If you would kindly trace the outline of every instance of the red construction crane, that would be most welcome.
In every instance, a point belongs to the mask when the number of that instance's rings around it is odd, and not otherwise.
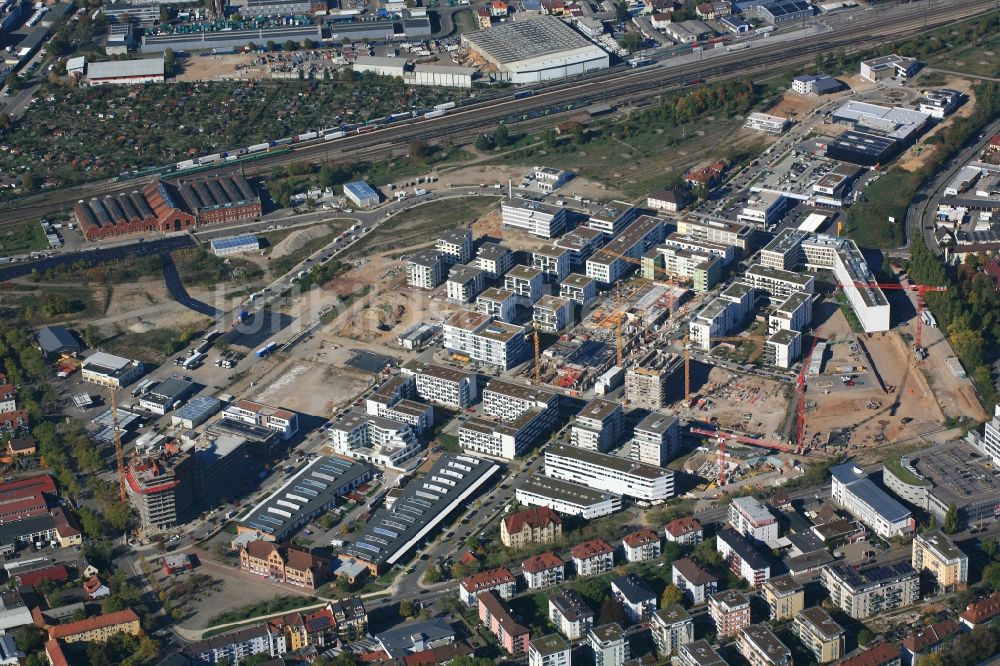
[[[913,291],[917,293],[917,314],[915,335],[914,342],[914,350],[922,350],[922,317],[924,302],[924,293],[929,292],[942,292],[949,291],[951,287],[945,287],[914,284],[890,283],[880,283],[857,281],[854,284],[860,287],[877,287],[883,290],[892,290]]]
[[[796,389],[798,393],[798,401],[796,413],[796,435],[795,439],[796,447],[795,453],[802,455],[805,447],[804,436],[805,399],[808,368],[819,338],[814,335],[812,344],[809,352],[807,356],[803,358],[801,370],[796,383]]]
[[[696,427],[690,427],[690,433],[703,436],[729,439],[740,443],[767,449],[772,449],[794,454],[795,450],[794,447],[764,439],[718,430]]]

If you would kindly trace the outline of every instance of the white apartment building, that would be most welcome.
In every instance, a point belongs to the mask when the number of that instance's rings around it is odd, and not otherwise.
[[[745,223],[722,219],[686,217],[677,220],[676,232],[683,235],[707,240],[734,247],[745,255],[752,245],[754,236],[754,229]]]
[[[890,330],[890,313],[889,304],[882,290],[873,284],[875,280],[863,256],[855,243],[849,239],[825,235],[814,235],[802,243],[807,269],[832,269],[858,319],[866,332],[876,332]]]
[[[736,250],[734,246],[725,244],[691,235],[674,232],[659,245],[663,248],[672,248],[676,250],[685,250],[702,256],[715,256],[722,260],[724,264],[729,265],[736,257]]]
[[[462,422],[458,429],[459,445],[468,452],[509,460],[526,453],[530,447],[553,430],[553,417],[551,413],[535,409],[529,409],[512,420],[488,419],[473,417]]]
[[[530,476],[517,487],[515,495],[518,502],[527,506],[545,506],[561,514],[579,516],[587,520],[618,512],[622,507],[621,496],[596,490],[587,486],[535,474]]]
[[[465,410],[478,400],[477,377],[475,373],[437,364],[427,363],[415,359],[402,366],[401,372],[414,378],[416,396],[425,401],[455,410]]]
[[[535,166],[532,171],[531,176],[535,182],[539,190],[549,193],[561,187],[574,177],[574,173],[571,171],[541,166]]]
[[[564,298],[548,295],[544,295],[534,303],[532,311],[532,319],[535,326],[540,330],[554,333],[564,330],[572,321],[572,302]]]
[[[573,589],[562,589],[556,591],[548,597],[549,619],[559,632],[572,642],[581,639],[593,625],[594,611],[588,607],[580,594]]]
[[[791,666],[793,663],[791,651],[780,641],[767,624],[761,624],[751,625],[740,630],[738,648],[743,657],[753,666]]]
[[[750,285],[736,282],[732,284],[706,305],[689,321],[689,338],[698,348],[708,351],[714,346],[713,339],[728,336],[738,324],[745,320],[754,304],[754,290]]]
[[[561,584],[565,579],[565,565],[560,557],[551,552],[545,552],[538,555],[531,556],[522,562],[522,570],[528,589],[536,589]]]
[[[440,252],[430,249],[422,249],[411,255],[407,262],[407,285],[422,289],[433,289],[440,285],[444,278],[444,271],[445,263]]]
[[[638,217],[638,209],[626,202],[618,201],[612,201],[593,213],[586,224],[587,227],[601,231],[608,236],[617,236]]]
[[[663,657],[668,657],[676,652],[680,646],[690,643],[694,641],[694,633],[693,620],[686,610],[679,604],[674,604],[656,611],[652,615],[650,626],[657,652]]]
[[[617,281],[635,269],[641,262],[642,255],[652,246],[663,241],[665,230],[663,220],[645,215],[635,220],[623,231],[612,239],[601,249],[595,252],[586,262],[586,275],[602,283],[609,284]]]
[[[996,405],[993,417],[985,423],[983,437],[980,439],[973,440],[977,447],[990,457],[994,465],[1000,466],[1000,405]]]
[[[678,660],[681,666],[729,666],[729,662],[723,659],[706,640],[701,639],[687,644],[681,645],[678,650]]]
[[[750,583],[755,589],[759,589],[770,576],[770,563],[767,556],[753,543],[737,532],[729,528],[723,528],[716,534],[716,549],[728,563],[731,571]]]
[[[470,228],[454,228],[444,232],[436,241],[435,248],[442,256],[444,262],[449,265],[464,264],[472,259],[473,245],[472,232]]]
[[[452,266],[446,281],[446,292],[449,300],[459,303],[468,303],[474,300],[483,289],[485,285],[485,275],[483,271],[474,266],[462,264]]]
[[[409,424],[418,435],[433,426],[434,414],[432,406],[412,400],[410,397],[415,395],[415,379],[403,374],[399,374],[390,378],[366,398],[366,406],[365,410],[369,415],[378,416]]]
[[[694,604],[704,603],[706,599],[717,592],[718,579],[703,569],[695,560],[687,558],[672,561],[672,582]]]
[[[298,429],[297,413],[288,410],[277,408],[247,400],[241,400],[224,408],[221,414],[223,419],[234,420],[279,432],[281,439],[287,439],[294,435]]]
[[[576,415],[570,430],[571,445],[592,451],[607,452],[616,445],[622,434],[624,419],[621,403],[600,398],[596,398],[591,401]]]
[[[768,330],[770,334],[780,330],[801,331],[810,325],[812,313],[813,295],[805,292],[794,292],[774,307],[768,315]]]
[[[587,633],[587,640],[594,654],[594,660],[595,666],[622,666],[630,658],[630,649],[629,642],[622,629],[616,622],[591,628]]]
[[[545,474],[550,477],[581,484],[602,491],[631,497],[640,502],[656,503],[664,501],[674,495],[674,473],[670,470],[588,450],[556,444],[548,447],[545,452]]]
[[[910,534],[914,529],[914,522],[911,512],[889,494],[874,484],[860,468],[851,463],[845,463],[831,468],[831,497],[858,520],[874,531],[881,538],[888,539],[894,536]]]
[[[532,266],[542,271],[547,281],[558,282],[562,280],[570,273],[572,265],[572,254],[570,250],[553,245],[547,244],[532,252]]]
[[[731,503],[728,510],[728,522],[740,534],[764,544],[776,542],[779,535],[779,529],[777,519],[760,501],[751,496],[735,498]]]
[[[542,238],[552,238],[559,235],[566,226],[567,218],[567,212],[565,208],[519,198],[510,198],[501,203],[502,226],[506,229],[517,229]]]
[[[757,112],[755,112],[748,115],[744,124],[745,128],[772,134],[779,134],[783,132],[790,123],[788,118]]]
[[[623,537],[623,548],[627,562],[632,563],[646,561],[659,557],[661,552],[661,544],[659,535],[651,529],[644,528],[629,533]]]
[[[824,566],[820,571],[820,583],[829,591],[831,601],[853,619],[863,619],[918,602],[920,592],[919,575],[908,562],[898,562],[891,564],[881,564],[859,569],[851,566],[834,564]]]
[[[798,267],[802,262],[802,242],[809,236],[806,232],[795,229],[787,228],[781,231],[766,245],[762,248],[758,260],[759,264],[767,268],[790,271]]]
[[[752,287],[765,293],[773,299],[784,300],[797,291],[813,294],[815,287],[815,278],[807,274],[772,268],[767,268],[759,264],[754,264],[744,273],[744,281]]]
[[[677,416],[654,411],[649,414],[634,428],[633,435],[630,445],[630,458],[644,464],[659,466],[664,466],[678,455],[680,444],[680,431],[679,420]]]
[[[570,552],[574,567],[578,576],[585,576],[598,575],[614,568],[614,556],[615,548],[603,540],[597,539],[581,543],[571,548]]]
[[[412,427],[408,424],[354,410],[340,416],[330,424],[327,433],[334,450],[339,454],[386,468],[399,469],[399,465],[419,451],[420,446]]]
[[[483,271],[487,278],[494,280],[499,278],[513,267],[514,255],[510,249],[497,243],[487,242],[480,247],[477,253],[475,263],[476,267]]]
[[[563,637],[557,634],[551,634],[530,640],[528,648],[528,666],[571,666],[571,647]]]
[[[579,226],[576,229],[555,240],[553,244],[557,247],[569,250],[570,254],[571,265],[575,267],[582,266],[587,258],[603,245],[606,240],[604,233],[600,230]]]
[[[802,354],[802,334],[798,331],[786,329],[779,329],[770,335],[765,342],[764,357],[764,362],[783,369],[789,369],[798,361]]]
[[[483,392],[483,407],[486,414],[492,417],[505,421],[512,421],[524,412],[534,409],[541,411],[558,412],[558,394],[540,387],[530,386],[496,378],[489,381]]]
[[[502,599],[510,599],[516,591],[517,583],[516,578],[505,566],[500,568],[478,572],[462,580],[459,591],[461,600],[468,606],[472,606],[476,604],[477,597],[484,592],[491,591]]]
[[[476,301],[476,311],[504,322],[511,322],[515,314],[517,299],[513,291],[491,287],[479,294]]]
[[[504,276],[504,289],[511,291],[517,296],[521,304],[528,306],[537,301],[543,294],[544,277],[540,269],[520,265],[516,265]]]
[[[507,370],[519,364],[529,353],[524,327],[496,321],[491,317],[470,311],[458,311],[443,324],[443,347],[450,352],[465,356],[476,361]]]
[[[691,282],[691,288],[698,292],[703,292],[715,286],[721,276],[723,261],[717,256],[668,247],[662,247],[646,252],[642,259],[642,274],[644,278],[652,280],[661,279],[665,276]]]
[[[559,296],[582,306],[588,305],[597,295],[597,282],[593,278],[577,273],[571,273],[564,278],[560,284]]]

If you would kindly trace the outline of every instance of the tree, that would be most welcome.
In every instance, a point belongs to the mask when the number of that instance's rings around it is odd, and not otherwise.
[[[863,627],[858,633],[858,642],[860,646],[865,647],[869,645],[873,641],[875,637],[872,631],[866,627]]]
[[[984,567],[982,573],[982,583],[993,590],[1000,590],[1000,563],[992,562]]]
[[[21,176],[21,190],[24,192],[33,192],[37,187],[37,180],[33,173],[29,172]]]
[[[285,41],[283,47],[285,51],[295,51],[298,47],[297,43],[290,39]]]
[[[307,38],[302,41],[302,46],[304,49],[311,50],[315,48],[316,44],[312,39]]]
[[[617,623],[624,627],[628,624],[628,619],[623,605],[612,596],[608,595],[604,599],[599,612],[598,621],[600,625],[612,623]]]
[[[493,142],[496,147],[505,147],[509,142],[509,131],[506,125],[500,124],[494,131],[492,136]]]
[[[15,633],[14,636],[15,643],[18,649],[28,654],[40,651],[44,648],[45,644],[48,639],[47,634],[44,630],[31,624],[21,626]]]
[[[616,4],[615,10],[616,14],[616,20],[621,23],[625,22],[628,18],[628,9],[627,5],[624,0]]]
[[[430,155],[430,148],[426,141],[418,138],[414,140],[410,143],[408,152],[410,157],[414,159],[424,160]]]
[[[661,597],[660,603],[662,609],[674,604],[682,603],[684,596],[681,590],[675,585],[671,584],[666,587]]]
[[[485,134],[479,134],[474,141],[474,146],[477,150],[482,151],[491,150],[494,146],[493,138]]]
[[[405,599],[400,602],[399,607],[399,613],[401,617],[408,618],[414,614],[413,610],[412,601]]]
[[[169,48],[164,51],[164,75],[169,77],[175,75],[176,59],[173,49]]]
[[[958,519],[957,508],[954,502],[949,504],[949,506],[943,524],[942,529],[945,533],[952,534],[958,531]]]
[[[443,577],[438,566],[431,566],[424,572],[423,581],[428,584],[433,584],[441,582]]]
[[[997,539],[992,537],[985,537],[979,545],[981,551],[982,551],[991,561],[1000,549]]]
[[[643,40],[641,34],[634,32],[628,32],[619,39],[621,46],[627,50],[631,54],[633,54],[641,48]]]
[[[278,45],[272,40],[268,40],[266,43],[266,47],[268,51],[273,52],[277,51],[278,49]]]

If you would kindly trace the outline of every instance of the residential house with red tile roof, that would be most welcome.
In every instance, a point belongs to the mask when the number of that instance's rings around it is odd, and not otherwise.
[[[978,602],[969,604],[964,612],[959,615],[960,622],[971,630],[980,625],[985,624],[1000,614],[1000,592],[996,592]]]
[[[676,543],[684,545],[695,545],[699,543],[703,540],[703,530],[702,526],[698,520],[690,516],[685,516],[667,523],[665,530],[667,540]]]
[[[606,541],[598,539],[584,542],[573,547],[570,551],[571,556],[578,576],[596,575],[611,570],[614,565],[614,548]]]
[[[546,552],[528,558],[522,562],[522,570],[528,589],[535,589],[560,584],[565,580],[564,562],[559,556],[552,552]]]
[[[556,512],[545,506],[539,506],[527,510],[521,511],[505,516],[501,523],[501,540],[504,545],[510,548],[522,548],[533,543],[552,543],[562,536],[562,520]]]
[[[902,661],[900,652],[890,644],[886,643],[882,643],[854,656],[837,662],[837,666],[901,666]]]
[[[649,560],[660,556],[661,550],[660,536],[652,530],[647,528],[643,528],[627,534],[623,539],[623,544],[626,560],[631,563]]]
[[[49,629],[49,636],[51,640],[59,640],[67,643],[80,642],[105,641],[117,633],[127,633],[133,636],[139,636],[141,631],[138,616],[131,608],[116,612],[104,614],[69,623],[56,625]]]
[[[959,623],[949,618],[926,627],[922,627],[912,633],[901,642],[903,655],[908,663],[916,664],[922,656],[941,650],[945,644],[960,634],[962,630]]]
[[[495,591],[502,599],[508,599],[512,597],[516,589],[516,579],[506,566],[495,569],[480,572],[464,579],[460,585],[460,596],[463,602],[469,606],[474,606],[477,596],[484,592]]]

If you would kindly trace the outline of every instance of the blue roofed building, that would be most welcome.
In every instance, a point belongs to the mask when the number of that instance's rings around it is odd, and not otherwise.
[[[221,257],[239,254],[244,254],[258,251],[260,248],[259,241],[255,235],[251,234],[225,237],[211,240],[210,244],[212,253],[216,256]]]
[[[896,536],[912,533],[915,526],[911,511],[892,496],[873,482],[861,468],[851,462],[831,467],[832,482],[831,495],[833,499],[881,538],[887,539]]]
[[[361,208],[369,208],[377,205],[380,199],[379,195],[366,181],[355,181],[344,184],[344,195],[357,206]]]

